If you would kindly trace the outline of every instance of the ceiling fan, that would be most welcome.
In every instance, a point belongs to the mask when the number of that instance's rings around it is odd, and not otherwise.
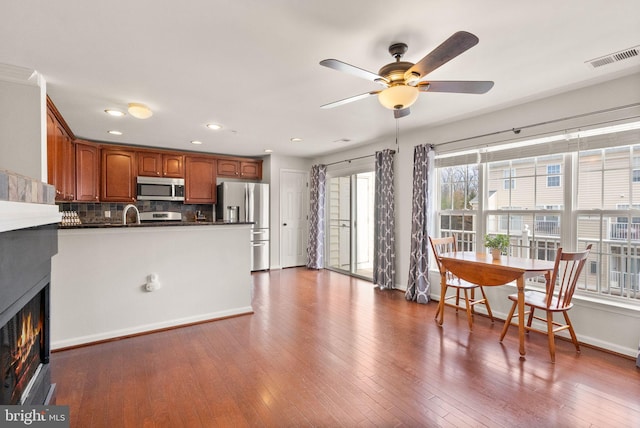
[[[494,85],[494,81],[432,81],[424,80],[428,74],[444,64],[477,44],[480,40],[474,35],[465,31],[458,31],[415,64],[400,60],[409,47],[404,43],[394,43],[389,48],[389,52],[396,61],[385,65],[376,74],[335,59],[325,59],[319,63],[323,66],[347,73],[381,84],[385,89],[372,91],[320,106],[323,108],[331,108],[376,95],[383,106],[394,111],[394,118],[400,118],[406,116],[410,113],[410,107],[417,99],[420,92],[437,92],[483,94],[489,91]]]

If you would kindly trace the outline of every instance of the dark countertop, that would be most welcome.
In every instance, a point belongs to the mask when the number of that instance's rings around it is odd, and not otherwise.
[[[163,221],[158,221],[154,222],[143,222],[139,224],[131,223],[127,224],[117,223],[90,223],[74,225],[59,225],[58,229],[97,229],[133,227],[133,228],[146,227],[161,227],[184,226],[216,226],[239,225],[249,225],[254,223],[252,222],[233,222],[235,223],[221,221],[211,222],[201,221],[203,222]]]

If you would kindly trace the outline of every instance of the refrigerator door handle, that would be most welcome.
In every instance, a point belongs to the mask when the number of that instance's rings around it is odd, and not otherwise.
[[[255,210],[254,203],[254,190],[252,184],[248,184],[246,190],[246,196],[248,210],[247,208],[246,213],[246,221],[249,222],[254,222],[254,215],[255,217],[254,208]]]
[[[249,202],[248,192],[248,188],[245,184],[243,191],[244,189],[244,221],[247,222],[249,217],[249,209],[250,211]]]

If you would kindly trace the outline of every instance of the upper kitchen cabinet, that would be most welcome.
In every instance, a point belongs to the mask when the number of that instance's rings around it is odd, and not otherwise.
[[[237,158],[219,158],[217,161],[217,173],[219,177],[224,177],[245,179],[260,180],[262,179],[262,160],[245,159]]]
[[[262,180],[262,160],[241,160],[240,163],[240,177],[244,179],[249,179]]]
[[[134,202],[136,193],[135,179],[136,177],[136,152],[117,148],[103,148],[101,158],[101,191],[100,200],[104,202]]]
[[[143,176],[163,177],[180,178],[184,178],[184,156],[177,153],[165,153],[141,151],[137,153],[138,167],[138,175]]]
[[[99,201],[100,165],[99,148],[97,145],[81,140],[76,140],[75,149],[75,164],[76,186],[76,200],[86,202],[95,202]]]
[[[211,157],[186,155],[185,160],[185,203],[190,204],[205,204],[216,203],[216,176],[217,168],[216,159]]]
[[[69,201],[74,200],[75,194],[75,160],[74,137],[58,111],[48,97],[47,100],[47,155],[48,183],[54,186],[56,190],[56,201]]]

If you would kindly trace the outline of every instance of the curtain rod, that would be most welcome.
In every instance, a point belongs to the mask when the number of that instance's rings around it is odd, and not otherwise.
[[[324,165],[328,166],[335,165],[341,163],[346,162],[350,163],[352,161],[366,158],[375,156],[375,154],[370,154],[372,155],[366,155],[349,159],[347,159],[330,163]],[[395,150],[391,150],[391,154],[395,154]]]
[[[580,118],[598,114],[606,113],[640,106],[640,103],[627,104],[629,105],[610,108],[593,112],[576,115],[547,121],[514,128],[494,132],[490,133],[473,136],[445,142],[437,145],[439,146],[481,138],[512,132],[512,133],[519,134],[521,130],[539,126],[557,123],[562,121]]]

